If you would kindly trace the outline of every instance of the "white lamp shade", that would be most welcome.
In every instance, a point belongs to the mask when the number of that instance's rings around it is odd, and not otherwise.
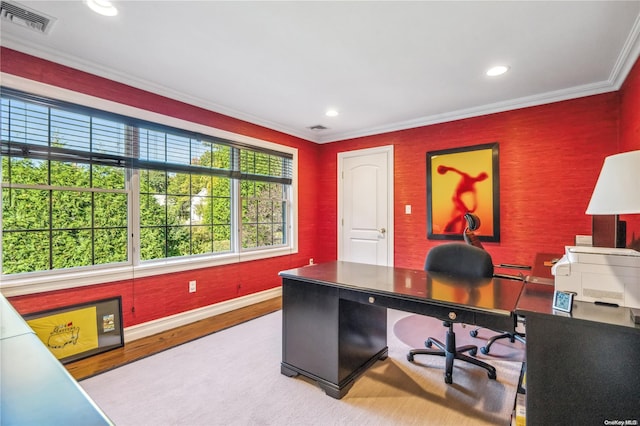
[[[640,213],[640,150],[613,155],[605,158],[604,163],[585,214],[596,215],[625,214]]]

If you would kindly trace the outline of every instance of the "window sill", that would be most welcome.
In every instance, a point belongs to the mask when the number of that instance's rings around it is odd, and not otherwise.
[[[289,255],[297,253],[297,249],[290,247],[283,247],[275,249],[268,249],[244,253],[236,253],[214,256],[183,259],[172,259],[159,262],[150,262],[135,267],[129,266],[99,267],[81,271],[69,271],[54,273],[26,274],[14,277],[3,276],[0,282],[0,290],[5,297],[11,297],[36,293],[67,289],[139,278],[212,267]]]

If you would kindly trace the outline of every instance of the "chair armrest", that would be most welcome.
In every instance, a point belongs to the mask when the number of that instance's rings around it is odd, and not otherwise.
[[[495,267],[499,268],[516,269],[530,270],[533,268],[529,265],[513,264],[496,264]]]
[[[494,273],[494,277],[498,278],[509,279],[515,280],[524,281],[526,277],[525,276],[521,274],[517,275],[508,274]]]

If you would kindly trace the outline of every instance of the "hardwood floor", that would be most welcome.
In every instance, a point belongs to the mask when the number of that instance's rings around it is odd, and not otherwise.
[[[282,307],[281,298],[277,297],[263,302],[195,322],[182,327],[173,329],[127,343],[122,347],[100,354],[66,364],[65,367],[76,380],[81,380],[104,372],[123,365],[221,330],[278,310]]]

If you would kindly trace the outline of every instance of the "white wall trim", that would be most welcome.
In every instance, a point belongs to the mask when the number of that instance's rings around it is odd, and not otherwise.
[[[278,297],[282,296],[282,287],[277,287],[271,289],[226,301],[185,312],[128,327],[124,329],[124,339],[126,343],[155,334],[192,323],[197,321],[228,312],[254,304]]]

